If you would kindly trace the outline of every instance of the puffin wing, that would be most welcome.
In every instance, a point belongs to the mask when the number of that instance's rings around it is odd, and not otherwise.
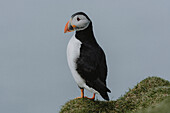
[[[77,69],[76,69],[78,73],[79,73],[81,77],[87,81],[93,81],[97,79],[97,78],[101,78],[103,82],[104,81],[105,81],[107,75],[107,71],[106,62],[102,62],[105,60],[103,60],[105,56],[104,57],[104,52],[102,50],[99,46],[97,47],[92,46],[88,44],[81,44],[80,52],[80,56],[77,60],[76,62],[77,66]],[[102,66],[103,68],[101,71]],[[101,65],[104,64],[104,66]]]
[[[108,98],[107,93],[111,91],[106,87],[106,83],[107,69],[105,55],[103,51],[100,46],[94,46],[87,44],[82,44],[80,50],[80,56],[77,60],[76,62],[77,66],[76,70],[85,81],[88,86],[91,87],[96,90],[102,95],[106,95],[104,97]]]

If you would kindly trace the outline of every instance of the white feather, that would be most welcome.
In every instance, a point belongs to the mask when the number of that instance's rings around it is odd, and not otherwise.
[[[88,87],[86,84],[84,79],[80,76],[76,70],[76,63],[77,57],[78,59],[80,55],[80,51],[81,45],[82,44],[77,38],[76,40],[75,33],[70,40],[67,47],[67,58],[69,67],[74,78],[76,82],[79,87],[84,88],[88,90],[93,93],[98,93],[97,91],[92,88]]]

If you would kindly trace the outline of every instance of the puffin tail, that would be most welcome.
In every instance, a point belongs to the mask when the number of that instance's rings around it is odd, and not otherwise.
[[[105,91],[101,91],[99,92],[102,97],[106,100],[109,101],[109,97],[107,92],[111,93],[111,92],[105,85]]]
[[[109,101],[109,97],[107,93],[107,92],[103,93],[100,93],[100,94],[105,100]]]
[[[109,101],[109,97],[107,93],[107,92],[111,93],[111,92],[106,86],[100,79],[96,79],[98,80],[93,81],[93,83],[89,82],[91,83],[88,82],[89,86],[93,88],[100,93],[100,94],[105,100]]]

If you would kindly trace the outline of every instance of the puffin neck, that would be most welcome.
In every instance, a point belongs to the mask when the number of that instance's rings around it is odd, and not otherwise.
[[[89,25],[86,29],[80,31],[76,31],[75,37],[82,42],[94,42],[92,43],[96,42],[93,32],[93,29],[91,21]]]

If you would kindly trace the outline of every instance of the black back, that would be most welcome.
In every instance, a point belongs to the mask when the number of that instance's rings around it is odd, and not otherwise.
[[[99,46],[94,37],[92,27],[92,23],[90,23],[88,27],[84,30],[80,31],[76,31],[76,33],[75,37],[82,42],[80,50],[80,56],[77,60],[77,70],[80,75],[86,80],[90,81],[94,81],[95,79],[100,78],[103,83],[106,84],[107,68],[106,62],[105,55],[101,47]]]
[[[80,50],[80,55],[76,62],[77,66],[76,70],[85,81],[88,86],[93,88],[99,92],[104,99],[109,100],[109,98],[107,94],[107,92],[111,92],[106,86],[107,68],[105,55],[101,47],[100,47],[95,39],[93,32],[92,23],[90,19],[90,23],[89,26],[85,29],[80,31],[76,31],[75,37],[82,42]],[[74,17],[76,14],[80,14],[80,12],[75,14],[74,13]],[[81,12],[81,15],[82,14],[84,15],[85,14]],[[89,19],[88,16],[87,18]]]

